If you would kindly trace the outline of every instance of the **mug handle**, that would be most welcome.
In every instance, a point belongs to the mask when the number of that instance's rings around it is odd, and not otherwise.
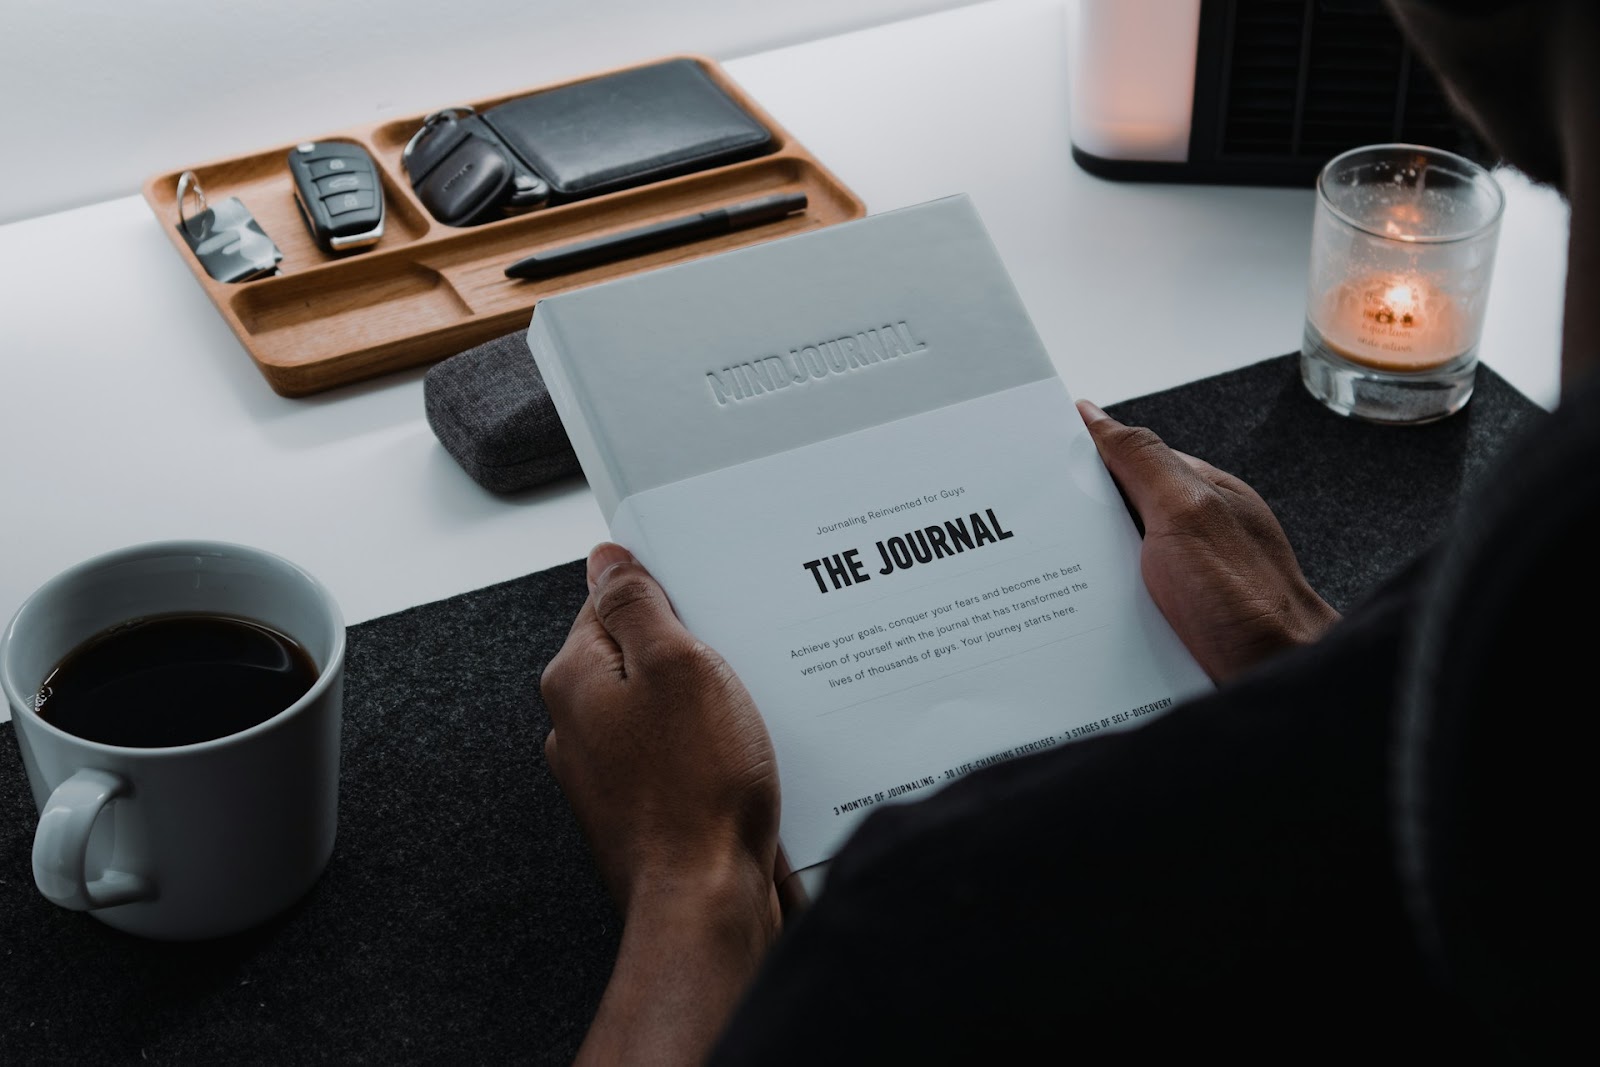
[[[35,883],[43,895],[55,904],[73,910],[91,910],[155,898],[155,887],[150,880],[130,872],[107,869],[93,882],[86,881],[85,869],[91,832],[103,808],[116,797],[128,793],[126,780],[107,771],[84,767],[55,788],[40,815],[32,855]]]

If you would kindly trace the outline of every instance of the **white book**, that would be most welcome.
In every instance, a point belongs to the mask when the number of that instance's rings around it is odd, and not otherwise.
[[[952,197],[550,297],[538,304],[527,339],[614,539],[633,552],[661,583],[687,628],[724,656],[752,693],[774,741],[782,790],[781,842],[794,870],[825,862],[876,806],[919,798],[976,769],[1103,731],[1131,727],[1210,684],[1150,599],[1139,572],[1139,536],[980,219],[967,197]]]

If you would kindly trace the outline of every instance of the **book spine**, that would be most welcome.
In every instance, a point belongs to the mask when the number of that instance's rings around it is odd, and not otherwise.
[[[622,494],[618,472],[596,437],[593,419],[587,406],[573,386],[566,355],[552,309],[542,306],[535,310],[526,338],[528,346],[548,390],[564,429],[609,527]]]

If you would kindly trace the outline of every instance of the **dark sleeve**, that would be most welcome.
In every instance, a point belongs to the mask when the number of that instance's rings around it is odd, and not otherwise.
[[[712,1058],[718,1064],[805,1062],[1025,1062],[1046,1048],[1077,1056],[1192,1054],[1209,1045],[1249,1058],[1319,1059],[1343,1051],[1367,1056],[1372,1033],[1390,1033],[1386,1053],[1449,1051],[1437,1024],[1449,1008],[1434,997],[1413,943],[1394,872],[1386,811],[1387,738],[1402,632],[1420,583],[1412,572],[1337,626],[1321,644],[1283,657],[1245,679],[1134,731],[1099,737],[978,773],[919,803],[887,807],[870,817],[833,863],[825,890],[776,947]]]
[[[1505,1050],[1524,1063],[1557,1063],[1592,1057],[1592,991],[1596,940],[1593,912],[1594,762],[1600,746],[1594,676],[1600,579],[1594,552],[1600,524],[1600,373],[1591,371],[1586,381],[1567,387],[1561,406],[1547,422],[1513,448],[1456,523],[1433,570],[1407,654],[1395,733],[1393,806],[1399,866],[1419,942],[1445,982]]]

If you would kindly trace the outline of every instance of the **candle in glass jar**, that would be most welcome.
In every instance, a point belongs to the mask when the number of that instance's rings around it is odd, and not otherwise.
[[[1480,339],[1504,196],[1491,175],[1476,163],[1443,150],[1411,144],[1385,144],[1356,148],[1330,159],[1318,176],[1300,370],[1305,389],[1336,413],[1380,423],[1413,424],[1430,422],[1461,410],[1473,393]]]
[[[1334,286],[1324,296],[1321,313],[1313,317],[1328,347],[1353,362],[1381,370],[1407,372],[1425,371],[1450,363],[1470,347],[1463,314],[1450,297],[1419,274],[1387,273],[1368,275]]]

